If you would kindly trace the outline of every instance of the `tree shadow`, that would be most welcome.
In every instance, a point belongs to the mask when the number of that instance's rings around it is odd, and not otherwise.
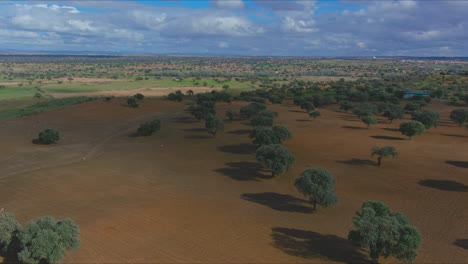
[[[354,126],[342,126],[342,128],[350,129],[363,130],[367,130],[367,128]]]
[[[227,132],[227,133],[232,134],[242,135],[246,134],[250,134],[251,132],[251,130],[249,129],[241,129],[239,130],[235,130]]]
[[[456,240],[453,244],[464,249],[468,250],[468,239],[460,239]]]
[[[336,162],[349,165],[362,166],[368,165],[371,166],[377,166],[376,162],[372,161],[373,160],[363,159],[351,159],[347,160],[337,160]]]
[[[12,240],[5,251],[1,250],[0,251],[0,256],[3,257],[3,262],[0,263],[4,264],[14,264],[21,263],[18,258],[18,254],[17,254],[21,249],[21,243],[17,233],[12,239]],[[19,231],[14,231],[17,232]]]
[[[306,200],[301,199],[288,195],[270,192],[266,192],[264,193],[245,193],[241,195],[241,198],[248,201],[264,205],[278,211],[294,212],[303,213],[310,213],[314,212],[313,208],[310,203]]]
[[[378,135],[372,135],[374,136],[369,136],[376,139],[389,140],[406,140],[405,138],[399,137],[388,136]]]
[[[302,113],[308,113],[306,111],[302,110],[288,110],[289,112]]]
[[[468,136],[453,134],[440,134],[442,135],[452,137],[453,137],[468,138]]]
[[[468,168],[468,162],[466,161],[456,161],[448,160],[450,161],[446,161],[446,163],[454,166],[464,168]]]
[[[193,119],[195,118],[189,117],[176,117],[172,119],[173,122],[180,123],[199,123],[200,121]]]
[[[215,171],[221,174],[228,176],[234,180],[243,181],[257,181],[263,179],[269,179],[273,176],[262,173],[263,167],[258,163],[253,162],[249,162],[243,161],[245,162],[231,162],[224,164],[227,166],[224,168],[216,169]]]
[[[441,180],[425,179],[427,180],[422,180],[417,183],[423,186],[436,189],[445,191],[460,192],[468,192],[468,186],[458,182],[447,180]]]
[[[209,139],[213,138],[213,136],[207,135],[189,135],[184,137],[187,139]]]
[[[366,256],[352,243],[346,239],[333,235],[323,235],[316,232],[290,228],[276,227],[272,229],[273,246],[290,255],[305,258],[318,258],[318,261],[325,261],[353,263],[370,263]]]
[[[399,132],[399,129],[397,128],[380,128],[383,130],[395,132]]]
[[[238,144],[226,145],[218,147],[219,150],[223,152],[235,154],[250,154],[255,153],[256,149],[256,145],[249,143],[241,143],[243,144]]]
[[[32,144],[39,145],[52,145],[57,143],[51,143],[49,144],[45,143],[39,139],[37,137],[36,139],[32,139]]]
[[[206,132],[206,128],[189,128],[185,129],[181,129],[182,131],[189,132]]]
[[[307,119],[296,119],[296,121],[301,122],[310,122],[313,120]]]

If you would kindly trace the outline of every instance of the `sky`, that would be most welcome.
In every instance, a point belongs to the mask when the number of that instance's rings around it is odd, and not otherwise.
[[[282,0],[212,0],[198,1],[194,0],[112,1],[107,0],[87,1],[4,1],[0,2],[0,52],[66,52],[142,54],[199,54],[265,56],[468,56],[468,0],[380,0],[374,1],[352,0],[310,0],[306,1]]]

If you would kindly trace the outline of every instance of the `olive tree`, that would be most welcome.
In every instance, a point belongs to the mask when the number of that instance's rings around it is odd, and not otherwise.
[[[440,113],[429,110],[423,110],[425,111],[417,112],[419,111],[413,112],[412,117],[413,120],[421,122],[425,127],[426,130],[431,128],[433,127],[437,127],[439,122],[440,117]]]
[[[267,127],[259,126],[258,127],[254,127],[251,133],[250,137],[253,138],[253,143],[258,145],[260,146],[272,144],[279,144],[280,140],[272,129],[272,128]]]
[[[413,136],[422,134],[425,132],[425,128],[423,124],[421,122],[417,121],[411,121],[400,124],[400,126],[399,131],[404,135],[408,136],[410,140],[411,140]]]
[[[320,111],[316,111],[318,110],[314,111],[313,111],[309,113],[309,116],[313,118],[314,119],[315,119],[320,116],[321,116],[321,115]]]
[[[210,114],[208,114],[205,118],[205,128],[207,128],[209,133],[213,135],[214,137],[217,133],[218,132],[224,130],[224,123],[221,119],[214,115]]]
[[[331,207],[338,203],[339,200],[335,192],[335,187],[336,181],[328,171],[324,169],[320,168],[307,168],[295,182],[295,186],[300,193],[309,198],[311,202],[314,206],[314,211],[317,205],[321,206],[326,208]]]
[[[271,128],[277,138],[279,142],[280,143],[281,143],[285,140],[291,139],[292,136],[290,132],[286,126],[284,125],[276,125]]]
[[[248,118],[252,117],[257,114],[263,110],[267,109],[266,108],[265,104],[260,103],[256,102],[252,102],[254,103],[250,103],[250,104],[240,108],[240,113],[242,117]]]
[[[39,142],[43,144],[50,144],[54,143],[60,139],[59,131],[52,129],[49,128],[44,130],[39,133],[38,138]]]
[[[271,171],[273,176],[279,175],[287,171],[292,165],[295,161],[294,157],[288,149],[283,146],[279,144],[271,144],[269,145],[265,145],[258,148],[256,152],[256,160],[268,167]]]
[[[250,122],[252,126],[272,126],[274,121],[274,118],[269,116],[263,115],[258,115],[254,117],[253,117]]]
[[[343,111],[347,112],[352,109],[353,104],[352,106],[351,102],[347,101],[342,101],[341,103],[340,101],[340,106],[339,110],[345,110]]]
[[[397,105],[389,104],[388,103],[383,111],[383,116],[387,118],[390,122],[391,124],[394,119],[399,119],[403,118],[404,115],[404,111]]]
[[[231,121],[234,120],[234,119],[236,115],[236,113],[233,109],[229,108],[230,109],[227,109],[225,113],[227,118]]]
[[[146,122],[140,125],[140,126],[137,130],[137,135],[140,136],[149,136],[155,132],[159,131],[161,126],[161,122],[159,119],[155,119],[149,122]]]
[[[458,108],[460,109],[455,109],[451,111],[450,118],[451,120],[455,122],[460,126],[464,125],[463,124],[463,123],[468,122],[468,109]]]
[[[382,147],[374,146],[371,150],[371,154],[372,156],[377,155],[378,161],[378,166],[382,165],[381,164],[381,160],[382,158],[391,156],[392,158],[398,156],[398,152],[396,151],[395,147],[391,146],[386,146]]]
[[[54,217],[46,216],[39,219],[31,221],[27,223],[20,238],[21,250],[18,254],[18,259],[23,262],[28,264],[51,263],[56,263],[63,259],[66,250],[75,250],[79,248],[80,242],[79,238],[80,234],[79,227],[71,219],[57,220]]]
[[[137,102],[136,98],[132,97],[130,98],[128,98],[127,102],[128,106],[135,108],[136,108],[140,105]]]
[[[366,124],[368,129],[370,126],[378,123],[378,121],[375,117],[368,115],[370,116],[365,116],[361,118],[362,122]]]
[[[377,106],[373,104],[367,103],[361,103],[363,104],[356,105],[352,108],[352,112],[360,118],[364,116],[369,116],[375,114],[377,111]]]
[[[361,211],[357,212],[353,218],[353,222],[356,229],[351,231],[348,236],[348,239],[357,243],[362,247],[369,249],[369,255],[374,263],[378,263],[379,257],[382,256],[386,258],[392,256],[406,263],[412,263],[417,256],[417,251],[422,243],[422,239],[417,228],[411,225],[407,218],[403,214],[399,213],[391,212],[389,208],[384,203],[377,201],[368,201],[363,203]]]

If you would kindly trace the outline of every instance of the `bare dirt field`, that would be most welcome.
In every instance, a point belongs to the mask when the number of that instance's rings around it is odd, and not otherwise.
[[[463,243],[468,237],[468,130],[455,125],[448,120],[449,107],[436,102],[429,105],[431,109],[442,111],[441,125],[410,141],[395,130],[400,122],[381,123],[369,129],[351,114],[335,111],[336,106],[321,110],[322,117],[313,121],[295,105],[268,105],[269,109],[280,112],[277,123],[284,123],[292,132],[294,138],[285,143],[296,157],[296,164],[288,173],[274,178],[255,161],[255,149],[249,138],[249,126],[243,121],[226,122],[224,133],[211,137],[203,128],[205,124],[196,121],[183,111],[184,104],[158,100],[144,100],[138,109],[122,106],[124,99],[115,99],[110,103],[95,101],[33,116],[0,121],[0,147],[2,151],[0,158],[0,207],[14,214],[22,222],[45,215],[73,218],[81,228],[81,249],[68,253],[64,263],[153,263],[158,262],[249,263],[340,262],[368,263],[367,253],[349,243],[345,238],[352,227],[352,217],[364,201],[371,199],[383,201],[394,210],[403,212],[420,231],[424,241],[416,263],[463,263],[468,259],[467,246]],[[321,166],[331,171],[337,180],[337,193],[342,201],[335,207],[314,212],[293,187],[293,181],[308,166]],[[370,148],[375,145],[394,145],[401,154],[397,159],[384,159],[382,167],[376,167],[374,158],[370,157]],[[130,137],[138,125],[156,115],[162,120],[162,130],[151,137]],[[49,127],[58,129],[62,136],[60,143],[51,146],[35,145],[30,142],[40,130]],[[228,104],[219,104],[218,114],[223,116]],[[245,103],[235,103],[230,106],[237,109]],[[382,261],[395,263],[395,258]]]

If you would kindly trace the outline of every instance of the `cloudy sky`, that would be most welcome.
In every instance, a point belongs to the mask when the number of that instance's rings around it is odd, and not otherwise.
[[[306,1],[280,0],[215,0],[197,1],[193,0],[113,1],[0,1],[0,52],[25,52],[29,51],[74,52],[160,54],[176,53],[191,54],[260,55],[352,56],[468,56],[468,0],[441,1],[433,0],[407,0],[403,1],[385,0],[370,1],[354,0],[310,0]]]

